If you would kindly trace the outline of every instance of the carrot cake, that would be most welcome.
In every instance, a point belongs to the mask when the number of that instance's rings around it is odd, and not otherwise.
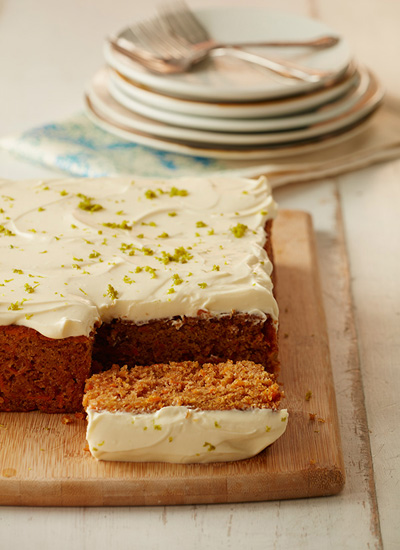
[[[106,372],[93,375],[87,382],[83,401],[88,417],[87,438],[92,455],[99,460],[189,463],[199,462],[203,463],[244,459],[254,456],[281,436],[286,429],[288,414],[286,409],[278,410],[282,395],[274,376],[267,373],[262,366],[246,361],[234,363],[229,361],[218,364],[190,362],[162,364],[132,368],[114,366]]]
[[[81,406],[85,379],[92,373],[108,369],[114,364],[133,366],[170,362],[195,361],[199,362],[254,361],[272,373],[278,369],[278,308],[273,294],[271,232],[276,206],[265,178],[254,180],[235,178],[184,179],[159,181],[122,177],[118,178],[70,179],[47,181],[0,181],[0,411],[41,410],[47,412],[71,412]]]

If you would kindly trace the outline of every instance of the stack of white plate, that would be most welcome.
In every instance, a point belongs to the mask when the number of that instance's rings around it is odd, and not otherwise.
[[[86,106],[89,117],[100,127],[127,140],[166,151],[217,158],[244,159],[270,158],[296,154],[328,146],[348,138],[357,133],[382,100],[383,92],[377,80],[369,70],[354,63],[348,43],[342,38],[334,47],[321,50],[306,48],[259,48],[255,51],[263,55],[285,58],[309,68],[327,71],[334,75],[330,80],[311,83],[280,76],[264,68],[228,55],[212,57],[200,63],[189,72],[171,75],[154,74],[124,55],[117,52],[106,42],[104,51],[106,65],[92,79],[86,90]],[[277,41],[300,40],[336,33],[320,22],[295,15],[271,12],[265,8],[235,7],[197,10],[196,14],[215,39],[224,43],[273,40]]]

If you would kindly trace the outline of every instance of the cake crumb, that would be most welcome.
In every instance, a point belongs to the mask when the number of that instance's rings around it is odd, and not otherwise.
[[[309,401],[311,399],[312,395],[312,391],[308,390],[306,393],[305,398],[306,401]]]
[[[74,423],[74,419],[69,416],[63,416],[61,420],[62,423],[66,425]]]
[[[312,422],[313,421],[316,419],[317,414],[315,413],[309,413],[309,418]]]

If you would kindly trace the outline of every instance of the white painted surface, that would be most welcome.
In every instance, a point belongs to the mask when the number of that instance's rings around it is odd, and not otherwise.
[[[331,180],[282,188],[275,194],[282,206],[309,210],[314,218],[338,403],[347,479],[344,491],[336,497],[290,501],[226,505],[126,508],[32,508],[2,507],[0,514],[0,547],[17,549],[93,549],[212,549],[358,549],[383,547],[390,550],[400,548],[400,508],[399,467],[400,443],[397,417],[400,389],[399,365],[400,293],[399,275],[400,251],[400,159]],[[134,18],[152,14],[157,1],[121,0],[71,0],[67,2],[16,0],[3,0],[0,4],[0,136],[71,115],[82,108],[82,90],[87,79],[102,63],[101,46],[104,35]],[[354,0],[350,2],[343,0],[270,0],[268,6],[316,17],[347,35],[359,59],[374,69],[387,88],[392,105],[400,104],[400,74],[396,66],[400,45],[400,4],[394,0]],[[0,152],[0,176],[13,178],[57,176],[55,172],[39,168]],[[242,4],[241,0],[220,0],[219,5]],[[344,307],[349,294],[353,298],[354,309]],[[204,0],[196,5],[213,5],[213,0]],[[370,430],[363,432],[365,416]],[[264,5],[263,0],[253,0],[254,4]],[[350,281],[345,275],[349,265]],[[349,258],[342,252],[345,245]]]

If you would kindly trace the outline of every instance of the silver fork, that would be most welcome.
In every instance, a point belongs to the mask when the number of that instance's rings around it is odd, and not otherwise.
[[[153,72],[164,73],[176,73],[188,71],[193,65],[206,58],[209,54],[220,55],[228,52],[232,55],[267,68],[272,71],[288,78],[293,78],[309,82],[316,82],[333,76],[328,72],[311,69],[285,60],[262,56],[240,49],[244,47],[257,46],[299,46],[321,48],[331,47],[338,42],[338,38],[330,36],[320,37],[314,40],[291,42],[273,42],[230,44],[220,44],[210,37],[208,33],[184,2],[176,2],[163,9],[158,16],[129,28],[120,37],[112,37],[108,39],[113,48],[123,54],[141,63]]]

